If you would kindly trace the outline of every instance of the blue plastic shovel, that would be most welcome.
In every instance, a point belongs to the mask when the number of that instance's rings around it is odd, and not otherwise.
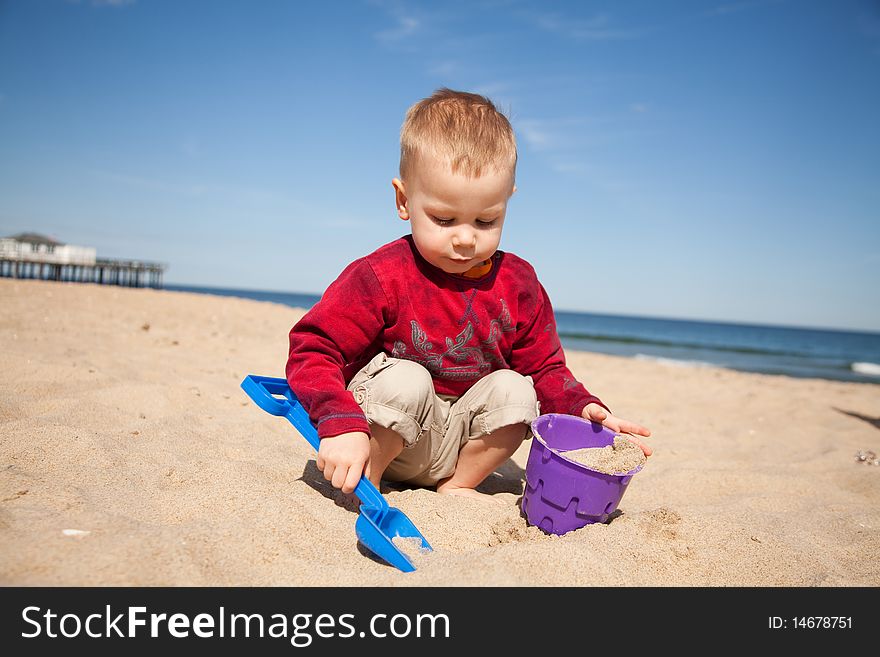
[[[360,514],[355,524],[356,535],[364,546],[380,558],[404,572],[414,571],[415,567],[408,556],[391,540],[396,537],[421,539],[421,549],[432,550],[431,546],[411,521],[402,511],[390,506],[378,490],[366,477],[362,476],[354,491],[361,501]],[[251,399],[263,410],[273,415],[286,417],[315,450],[319,450],[319,437],[306,412],[288,385],[286,379],[249,375],[243,380],[241,386]]]

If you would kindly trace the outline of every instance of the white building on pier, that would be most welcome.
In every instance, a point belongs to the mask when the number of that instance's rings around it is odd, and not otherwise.
[[[9,237],[0,238],[0,259],[67,265],[95,265],[97,254],[95,248],[65,244],[48,237],[35,233],[23,233]]]

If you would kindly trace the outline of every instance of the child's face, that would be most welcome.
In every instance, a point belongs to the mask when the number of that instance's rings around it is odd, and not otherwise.
[[[421,255],[431,264],[449,273],[461,274],[492,256],[499,246],[508,200],[515,190],[512,171],[501,173],[490,171],[477,178],[470,178],[458,173],[452,173],[447,162],[422,154],[405,181],[394,179],[392,183],[395,189],[397,210],[401,219],[410,221],[413,240]]]

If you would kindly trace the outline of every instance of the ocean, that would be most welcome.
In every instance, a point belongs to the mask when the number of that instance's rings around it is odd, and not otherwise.
[[[880,333],[669,319],[629,316],[620,316],[556,310],[557,326],[562,343],[566,348],[673,363],[690,367],[719,366],[740,371],[880,384]],[[244,298],[277,303],[293,307],[311,308],[321,297],[314,294],[167,285],[164,289]]]

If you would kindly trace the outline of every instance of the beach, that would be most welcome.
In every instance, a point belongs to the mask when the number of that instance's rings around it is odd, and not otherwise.
[[[566,351],[573,373],[619,415],[651,427],[654,454],[632,479],[614,518],[558,537],[527,525],[520,511],[528,442],[480,488],[495,498],[488,501],[441,496],[429,489],[388,488],[386,499],[409,516],[435,549],[418,557],[417,571],[405,574],[371,557],[356,541],[357,499],[333,489],[315,466],[315,453],[286,420],[266,414],[239,387],[246,374],[284,377],[288,331],[304,311],[273,303],[149,289],[4,279],[0,281],[0,575],[1,585],[211,586],[880,586],[880,467],[856,460],[859,450],[880,453],[880,385],[793,378]]]

